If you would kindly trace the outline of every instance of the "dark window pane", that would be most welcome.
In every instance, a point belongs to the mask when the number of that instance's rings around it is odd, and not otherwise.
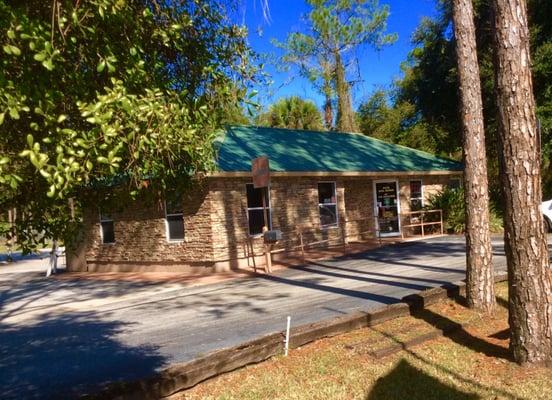
[[[115,243],[114,222],[112,221],[102,221],[101,224],[102,237],[102,241],[104,244],[109,243]]]
[[[184,224],[182,215],[173,215],[171,216],[167,216],[168,232],[169,236],[169,240],[184,240]]]
[[[262,233],[262,229],[264,225],[264,221],[263,210],[259,209],[260,210],[249,210],[248,215],[249,231],[250,235],[256,235]],[[270,216],[270,212],[267,208],[267,217],[268,219],[267,224],[269,228],[271,225]]]
[[[247,194],[247,207],[252,208],[263,207],[263,202],[262,198],[263,194],[263,190],[265,192],[266,200],[266,208],[270,208],[268,195],[267,188],[254,188],[253,184],[246,184]]]
[[[318,187],[319,203],[321,204],[332,203],[336,203],[335,192],[335,187],[334,183],[318,183]]]
[[[451,189],[457,189],[461,187],[460,180],[458,179],[451,179],[449,182],[448,187]]]
[[[336,225],[337,223],[337,210],[336,205],[321,205],[319,206],[320,214],[320,224],[323,226]]]
[[[418,180],[414,181],[410,181],[410,197],[413,199],[421,198],[422,196],[422,182]]]

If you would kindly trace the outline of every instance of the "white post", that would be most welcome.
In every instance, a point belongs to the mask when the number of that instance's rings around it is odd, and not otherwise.
[[[287,318],[287,323],[285,341],[285,354],[283,355],[287,356],[288,355],[289,345],[290,325],[291,318],[289,315]]]
[[[56,274],[57,272],[57,259],[58,255],[57,253],[58,249],[56,240],[53,240],[52,250],[51,251],[48,266],[48,268],[46,272],[46,277],[48,277],[52,274]]]

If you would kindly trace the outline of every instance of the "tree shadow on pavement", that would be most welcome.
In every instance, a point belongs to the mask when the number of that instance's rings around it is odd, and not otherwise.
[[[66,399],[77,398],[84,394],[95,392],[108,383],[120,380],[133,380],[152,375],[166,363],[156,347],[147,345],[132,347],[117,340],[117,335],[123,331],[128,324],[102,321],[92,313],[65,313],[45,316],[32,325],[21,326],[0,324],[0,399]]]
[[[162,285],[158,283],[146,282],[132,282],[117,280],[108,281],[98,280],[64,280],[47,278],[33,274],[21,274],[21,277],[16,277],[11,280],[0,280],[0,321],[7,318],[33,311],[46,310],[68,304],[74,304],[78,302],[109,297],[119,297],[131,293],[135,294],[143,290],[151,294],[156,288],[161,289]]]
[[[477,395],[464,392],[444,383],[413,366],[407,361],[402,359],[387,375],[378,379],[375,383],[370,393],[366,396],[366,400],[391,400],[416,399],[425,400],[436,399],[459,400],[475,400],[481,398]]]

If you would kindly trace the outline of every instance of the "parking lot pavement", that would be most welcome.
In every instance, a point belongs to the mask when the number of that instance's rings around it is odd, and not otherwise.
[[[292,319],[292,326],[313,322],[360,310],[366,310],[397,302],[404,296],[425,289],[461,280],[465,275],[465,247],[463,237],[454,236],[387,246],[355,255],[308,263],[303,266],[253,278],[240,278],[212,284],[192,287],[176,282],[86,279],[44,279],[37,260],[31,260],[32,272],[11,271],[0,275],[0,398],[69,398],[95,390],[110,381],[134,379],[147,376],[173,363],[187,361],[203,353],[238,344],[265,334],[284,330],[288,314]],[[497,238],[494,242],[494,261],[496,269],[505,271],[505,260],[502,241]]]

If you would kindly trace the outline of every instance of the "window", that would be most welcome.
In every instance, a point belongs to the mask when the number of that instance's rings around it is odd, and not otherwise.
[[[101,239],[103,244],[108,244],[115,243],[114,222],[110,215],[104,214],[100,212],[100,231]]]
[[[337,226],[338,222],[337,211],[337,204],[336,189],[335,182],[319,182],[318,185],[319,213],[320,217],[320,225],[323,227],[328,227]]]
[[[249,232],[250,235],[257,235],[262,233],[264,222],[263,199],[263,191],[266,197],[267,218],[268,218],[267,224],[269,229],[271,229],[271,213],[269,193],[268,188],[254,188],[253,184],[246,184],[247,200],[247,213]]]
[[[183,216],[182,197],[172,194],[168,196],[165,202],[166,224],[166,230],[167,240],[172,241],[182,241],[184,238],[184,223]]]
[[[449,182],[448,187],[451,189],[459,189],[461,186],[461,180],[458,178],[453,178],[449,180]]]
[[[422,180],[410,180],[410,207],[411,211],[417,211],[423,209],[423,203]]]

